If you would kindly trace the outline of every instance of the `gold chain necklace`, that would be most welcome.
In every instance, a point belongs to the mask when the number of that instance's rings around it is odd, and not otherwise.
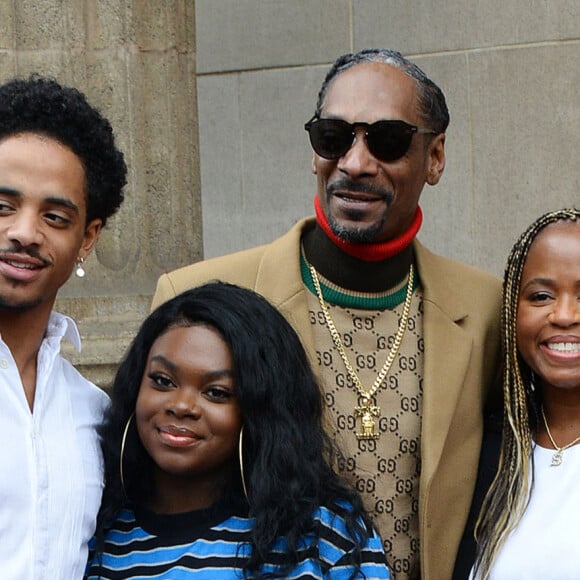
[[[378,374],[372,386],[368,391],[364,389],[359,377],[348,359],[346,351],[323,297],[318,275],[314,267],[309,264],[310,274],[325,321],[335,346],[359,395],[359,404],[354,410],[355,419],[361,418],[362,430],[354,433],[358,440],[377,440],[381,434],[376,430],[376,424],[380,419],[380,408],[374,399],[376,393],[381,386],[393,363],[403,339],[408,323],[414,280],[414,271],[412,263],[409,270],[406,295],[402,314],[393,345],[382,368]]]
[[[542,404],[541,411],[542,415],[544,424],[549,438],[556,451],[553,456],[550,466],[558,466],[562,464],[563,458],[563,451],[571,447],[580,441],[580,436],[576,438],[571,442],[565,446],[559,447],[555,442],[549,429],[543,406]]]

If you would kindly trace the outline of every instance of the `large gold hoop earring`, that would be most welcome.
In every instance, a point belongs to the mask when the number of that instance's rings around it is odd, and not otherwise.
[[[243,458],[243,425],[240,430],[239,439],[239,456],[240,472],[243,492],[246,499],[248,502],[248,496],[247,489],[245,481],[244,473]]]
[[[120,466],[119,464],[120,472],[120,478],[122,487],[126,497],[128,497],[125,485],[124,477],[123,460],[125,450],[126,442],[127,437],[130,425],[135,413],[133,412],[127,421],[123,434],[121,443],[120,460]]]

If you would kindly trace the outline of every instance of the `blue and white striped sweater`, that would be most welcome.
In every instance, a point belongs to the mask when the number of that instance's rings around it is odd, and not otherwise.
[[[215,511],[208,515],[209,510],[171,516],[157,516],[149,512],[123,510],[107,535],[101,564],[95,556],[89,564],[86,579],[119,580],[124,579],[141,580],[230,580],[243,578],[242,565],[249,552],[248,537],[254,521],[241,515],[228,515]],[[291,580],[348,580],[355,570],[349,558],[354,546],[342,517],[322,506],[313,515],[319,536],[318,546],[313,545],[313,535],[303,538],[299,564],[283,578]],[[374,532],[362,549],[360,570],[356,577],[368,580],[390,580],[380,537]],[[261,570],[265,573],[275,573],[285,549],[285,539],[278,539],[267,562]]]

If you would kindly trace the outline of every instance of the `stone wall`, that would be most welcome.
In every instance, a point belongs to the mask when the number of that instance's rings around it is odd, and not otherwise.
[[[315,182],[310,170],[311,151],[302,125],[313,113],[317,92],[328,66],[340,54],[369,46],[394,47],[417,62],[446,92],[452,120],[447,136],[447,171],[438,187],[426,189],[422,199],[425,221],[419,237],[435,250],[500,274],[510,245],[527,224],[545,210],[580,203],[578,157],[580,146],[579,3],[575,0],[447,0],[139,0],[18,0],[0,3],[0,80],[37,71],[79,88],[110,118],[130,168],[125,204],[103,234],[96,251],[87,262],[87,278],[68,282],[57,307],[78,319],[84,346],[82,355],[70,354],[83,372],[104,386],[146,312],[159,273],[202,258],[202,239],[206,258],[266,242],[288,229],[298,218],[311,213]]]

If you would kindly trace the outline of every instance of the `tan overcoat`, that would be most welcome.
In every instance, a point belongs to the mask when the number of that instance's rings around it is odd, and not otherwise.
[[[497,278],[466,265],[434,254],[415,240],[414,253],[423,291],[424,308],[423,329],[425,347],[424,356],[421,449],[421,463],[419,519],[422,580],[445,580],[451,578],[456,554],[469,509],[476,476],[482,431],[482,409],[489,391],[494,388],[499,371],[499,324],[501,284]],[[306,290],[301,278],[299,258],[301,233],[314,226],[314,218],[299,221],[288,233],[269,244],[191,265],[160,276],[153,302],[153,308],[187,289],[212,280],[226,281],[255,290],[280,309],[299,334],[312,360],[316,361],[313,334],[309,320]]]

